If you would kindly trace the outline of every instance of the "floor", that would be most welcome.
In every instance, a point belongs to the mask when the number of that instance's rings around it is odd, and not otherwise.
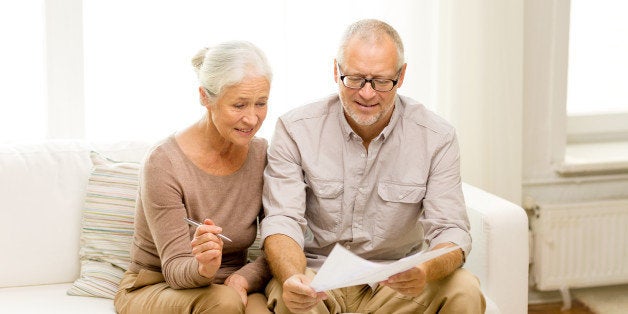
[[[561,311],[563,304],[561,294],[557,291],[538,291],[532,288],[529,291],[529,295],[528,314],[624,314],[628,313],[628,283],[622,285],[606,286],[598,287],[571,289],[567,299],[572,301],[572,306],[570,310],[565,311]]]
[[[577,300],[572,303],[572,307],[568,310],[562,311],[563,303],[559,302],[540,304],[530,304],[528,307],[528,314],[597,314],[589,309],[583,304]]]

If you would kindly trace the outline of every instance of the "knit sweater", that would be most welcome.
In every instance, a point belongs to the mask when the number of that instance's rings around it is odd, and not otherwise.
[[[271,276],[263,255],[251,263],[247,263],[247,249],[255,240],[257,233],[257,219],[263,214],[261,200],[263,181],[263,173],[266,162],[267,141],[256,137],[251,141],[245,163],[234,173],[223,176],[211,175],[196,166],[184,153],[175,140],[174,135],[153,147],[144,161],[140,179],[140,186],[136,211],[134,241],[131,251],[131,264],[129,270],[137,273],[142,268],[163,273],[167,285],[175,289],[193,288],[222,283],[231,273],[236,273],[246,278],[249,284],[249,292],[262,290]],[[207,218],[212,219],[233,242],[224,241],[222,260],[220,268],[213,278],[205,278],[198,273],[198,264],[191,251],[191,242],[196,228],[185,223],[184,216],[200,222]]]

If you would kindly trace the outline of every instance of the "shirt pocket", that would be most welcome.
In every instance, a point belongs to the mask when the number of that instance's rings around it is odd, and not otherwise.
[[[331,241],[325,234],[336,234],[341,223],[342,199],[344,188],[342,180],[336,180],[309,178],[308,183],[311,192],[307,194],[307,206],[306,217],[309,226],[317,240]]]
[[[375,216],[378,220],[374,222],[374,235],[379,238],[384,239],[394,239],[405,243],[416,242],[423,239],[422,230],[418,222],[422,206],[422,201],[426,192],[426,187],[421,185],[386,181],[379,181],[377,188],[377,192],[381,203],[377,207]]]

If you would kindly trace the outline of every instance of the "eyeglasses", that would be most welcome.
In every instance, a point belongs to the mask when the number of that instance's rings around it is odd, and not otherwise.
[[[398,81],[398,77],[401,69],[397,72],[397,79],[394,80],[390,79],[385,79],[377,78],[367,79],[363,77],[359,76],[347,75],[343,75],[340,69],[340,65],[338,63],[338,69],[340,76],[341,81],[342,81],[345,87],[352,89],[359,89],[363,88],[366,83],[370,83],[372,88],[377,91],[382,92],[387,92],[392,90],[396,85]]]

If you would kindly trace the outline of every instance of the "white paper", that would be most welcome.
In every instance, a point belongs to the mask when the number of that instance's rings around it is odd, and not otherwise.
[[[403,272],[424,262],[454,250],[459,249],[459,246],[449,247],[431,251],[420,252],[391,263],[377,263],[366,260],[354,254],[337,243],[309,285],[317,292],[362,284],[368,284],[372,287],[381,281],[383,281],[393,275]]]

